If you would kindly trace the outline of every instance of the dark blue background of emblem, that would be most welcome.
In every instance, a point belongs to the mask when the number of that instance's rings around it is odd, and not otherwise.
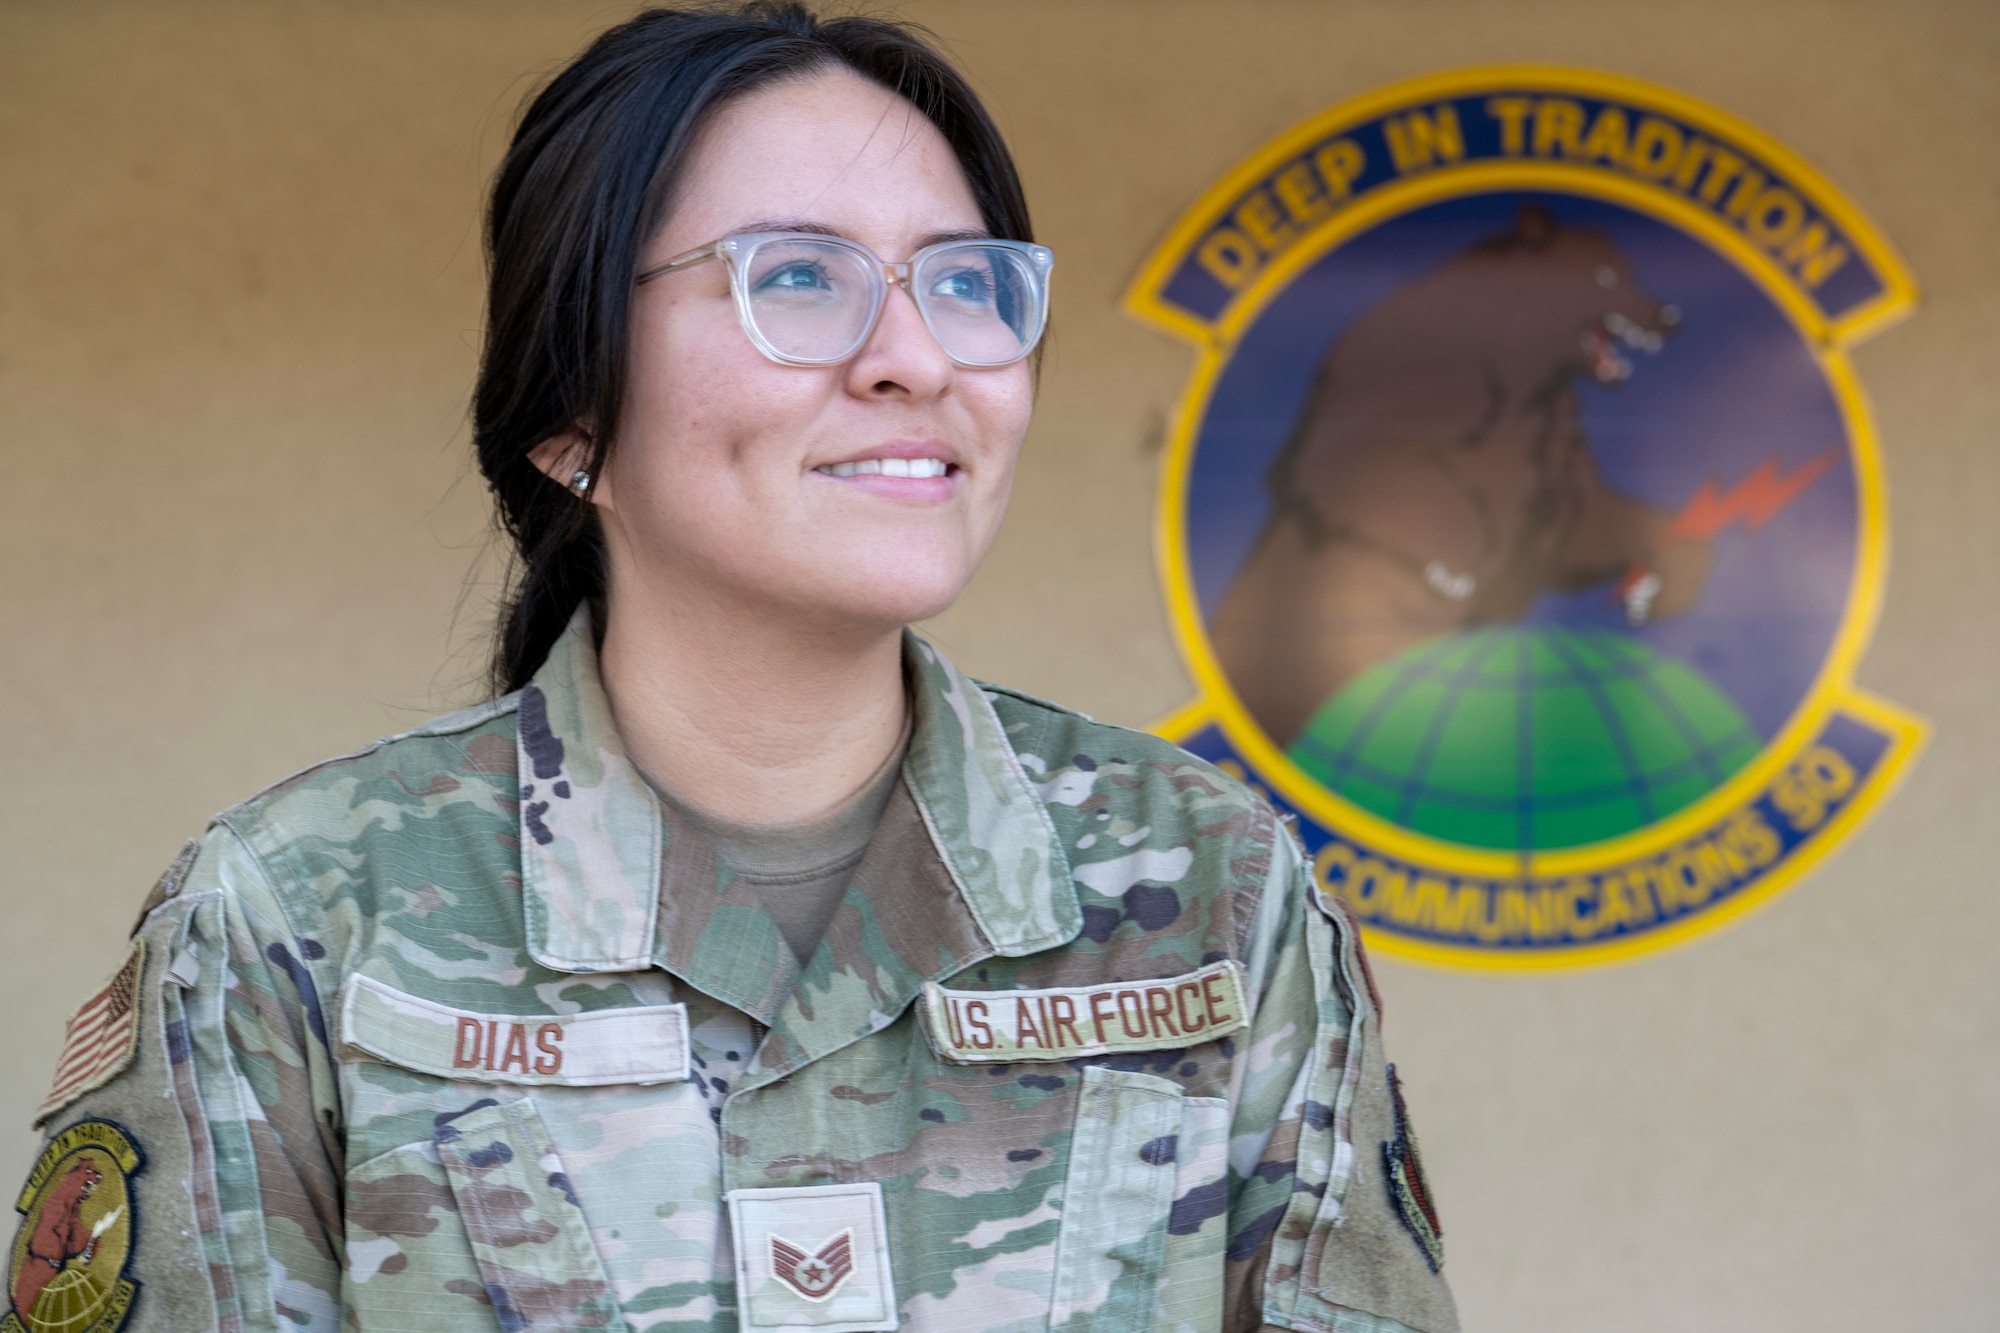
[[[1510,229],[1521,201],[1533,197],[1568,225],[1604,228],[1627,257],[1638,283],[1653,299],[1680,307],[1682,324],[1658,355],[1633,354],[1637,373],[1616,388],[1580,380],[1584,433],[1609,485],[1676,512],[1708,478],[1728,489],[1772,457],[1787,472],[1833,447],[1843,458],[1755,534],[1736,524],[1715,540],[1715,567],[1697,609],[1635,631],[1648,644],[1693,666],[1732,699],[1767,740],[1780,729],[1817,677],[1845,611],[1857,549],[1858,497],[1846,430],[1829,386],[1795,327],[1748,276],[1701,241],[1641,213],[1607,202],[1564,194],[1500,192],[1453,199],[1392,218],[1321,257],[1273,300],[1246,333],[1215,386],[1191,462],[1185,528],[1189,561],[1202,614],[1211,616],[1263,524],[1269,504],[1262,477],[1290,430],[1319,357],[1354,318],[1396,289],[1489,235]],[[1628,631],[1608,584],[1577,594],[1544,596],[1525,619]]]

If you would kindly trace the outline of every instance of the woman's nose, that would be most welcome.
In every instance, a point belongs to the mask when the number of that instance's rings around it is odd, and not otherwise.
[[[891,280],[881,316],[862,349],[848,367],[849,391],[864,396],[903,393],[920,400],[935,397],[950,390],[957,368],[929,330],[907,284],[906,275],[894,275]]]

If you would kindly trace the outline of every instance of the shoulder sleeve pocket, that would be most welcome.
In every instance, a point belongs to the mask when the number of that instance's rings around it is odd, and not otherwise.
[[[1302,1330],[1358,1329],[1357,1317],[1374,1316],[1368,1327],[1405,1328],[1424,1333],[1459,1333],[1458,1314],[1442,1273],[1442,1229],[1423,1174],[1413,1134],[1381,1042],[1379,1018],[1355,926],[1338,907],[1320,903],[1335,927],[1328,971],[1345,992],[1353,1015],[1341,1088],[1332,1101],[1306,1117],[1300,1156],[1328,1162],[1324,1191],[1315,1207],[1297,1272],[1298,1284],[1285,1325]],[[1317,1140],[1316,1151],[1308,1151],[1307,1139]]]
[[[1330,1189],[1314,1222],[1303,1265],[1301,1306],[1322,1302],[1329,1307],[1327,1327],[1335,1310],[1359,1310],[1393,1319],[1422,1333],[1457,1333],[1460,1325],[1452,1296],[1443,1279],[1441,1230],[1399,1096],[1371,1020],[1363,1025],[1364,1052],[1351,1116],[1352,1174],[1339,1200]]]
[[[186,910],[156,914],[130,945],[116,972],[71,1018],[55,1080],[36,1117],[48,1135],[14,1204],[20,1216],[0,1312],[12,1306],[8,1327],[38,1329],[209,1327],[216,1317],[209,1271],[203,1260],[197,1204],[207,1165],[189,1131],[200,1128],[199,1105],[184,1088],[186,1050],[176,958],[189,956]]]

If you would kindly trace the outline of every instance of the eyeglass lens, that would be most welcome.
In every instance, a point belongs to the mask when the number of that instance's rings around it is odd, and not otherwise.
[[[869,331],[884,295],[881,272],[867,256],[846,246],[797,236],[762,241],[745,259],[742,274],[746,307],[760,337],[782,356],[799,361],[829,362],[854,354]],[[1031,263],[1020,251],[968,242],[927,253],[911,275],[911,291],[933,335],[951,358],[967,365],[1003,365],[1023,355],[1039,332],[1041,295]]]

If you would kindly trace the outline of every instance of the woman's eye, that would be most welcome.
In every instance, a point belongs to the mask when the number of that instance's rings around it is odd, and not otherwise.
[[[758,284],[758,290],[783,292],[788,291],[818,291],[827,289],[830,285],[823,267],[817,264],[794,263],[781,266],[765,276]]]
[[[988,275],[978,270],[964,269],[942,275],[930,286],[932,295],[956,301],[983,304],[990,301],[992,293],[992,283]]]

